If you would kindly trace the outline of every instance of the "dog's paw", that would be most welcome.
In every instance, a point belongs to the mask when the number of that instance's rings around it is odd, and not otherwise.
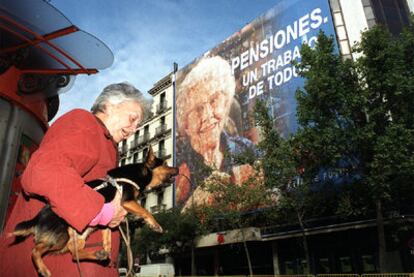
[[[39,274],[43,277],[50,277],[52,276],[50,271],[45,267],[42,268],[38,270]]]
[[[109,259],[110,254],[106,251],[104,250],[100,250],[95,252],[95,257],[96,255],[97,260],[101,260],[101,261]]]
[[[158,224],[149,224],[150,228],[154,231],[159,233],[163,233],[163,228]]]

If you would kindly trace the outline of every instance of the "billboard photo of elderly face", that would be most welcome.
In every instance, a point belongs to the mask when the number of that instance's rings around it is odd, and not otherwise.
[[[235,80],[228,62],[219,56],[210,57],[204,56],[191,67],[185,76],[179,74],[177,80],[181,80],[178,84],[176,103],[177,111],[177,129],[179,136],[177,145],[179,156],[179,165],[181,174],[193,177],[193,181],[198,183],[210,173],[211,169],[230,173],[234,182],[243,177],[233,171],[238,167],[232,164],[231,159],[225,152],[239,152],[248,147],[253,147],[252,143],[245,138],[238,136],[236,124],[230,114],[232,110],[237,110],[238,104],[234,97],[235,91]],[[194,190],[187,179],[180,179],[176,194],[180,203],[190,196],[190,192]]]
[[[232,156],[248,151],[257,153],[256,146],[260,139],[260,134],[254,124],[253,112],[256,100],[265,101],[274,120],[275,127],[281,136],[285,137],[297,130],[295,91],[304,85],[304,80],[298,76],[291,61],[300,61],[300,47],[304,43],[314,46],[318,32],[322,30],[328,35],[335,35],[328,0],[279,0],[276,6],[185,67],[177,72],[176,113],[178,139],[176,143],[177,155],[177,164],[181,174],[189,178],[176,178],[176,203],[185,207],[194,204],[199,204],[209,202],[209,195],[200,190],[199,185],[213,173],[222,173],[223,177],[236,184],[242,184],[254,171],[251,165],[245,164],[235,164]]]

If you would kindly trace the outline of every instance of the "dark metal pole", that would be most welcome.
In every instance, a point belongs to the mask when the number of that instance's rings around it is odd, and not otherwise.
[[[176,121],[176,73],[178,69],[178,64],[174,62],[173,65],[172,85],[173,87],[173,100],[172,104],[173,112],[173,126],[172,130],[173,150],[172,156],[173,158],[173,166],[176,167],[176,138],[177,134],[176,129],[177,122]],[[173,189],[173,201],[172,201],[174,208],[176,205],[176,183],[174,180]]]

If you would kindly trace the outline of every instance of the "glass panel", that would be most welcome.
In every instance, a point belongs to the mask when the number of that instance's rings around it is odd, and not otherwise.
[[[51,5],[44,1],[35,0],[0,0],[0,14],[6,15],[16,21],[20,24],[42,35],[50,33],[56,30],[62,29],[73,25],[61,12]]]
[[[331,0],[330,2],[331,10],[334,12],[340,11],[340,9],[339,0]]]
[[[0,15],[7,19],[0,19],[0,24],[5,26],[5,28],[0,28],[0,50],[26,43],[31,40],[35,39],[35,35],[31,34],[27,29],[39,35],[44,35],[69,27],[73,25],[64,15],[51,5],[41,0],[0,0]],[[77,31],[77,32],[62,36],[49,41],[58,47],[84,67],[89,68],[103,69],[109,67],[113,62],[113,55],[111,51],[105,44],[95,37],[88,33],[83,31]],[[42,47],[27,46],[24,54],[28,57],[17,66],[22,69],[65,69],[64,65],[53,58],[55,56],[71,68],[75,69],[79,69],[80,67],[46,43],[42,42],[37,45]],[[14,32],[6,31],[7,28],[11,29]]]
[[[365,6],[370,6],[371,5],[370,0],[362,0],[362,5]]]
[[[341,13],[336,13],[332,16],[334,16],[334,21],[336,25],[343,25],[343,22]]]
[[[319,272],[322,273],[330,273],[329,259],[327,258],[319,258],[318,263],[319,261]]]
[[[57,38],[51,41],[71,55],[74,59],[81,63],[84,67],[89,68],[103,69],[109,67],[113,62],[114,57],[110,49],[101,41],[92,35],[86,32],[82,31],[78,31],[78,32],[67,35],[63,37]]]
[[[293,261],[285,261],[284,266],[285,264],[285,274],[290,275],[296,274],[295,270],[294,269],[294,265]]]
[[[386,25],[390,31],[394,35],[398,35],[401,31],[404,26],[408,24],[408,19],[409,13],[407,5],[405,1],[389,0],[372,0],[372,5],[375,15],[376,20],[380,23]]]
[[[309,274],[309,269],[306,259],[301,259],[300,261],[298,273],[303,274]]]
[[[375,267],[375,261],[373,255],[364,255],[361,257],[362,259],[363,272],[374,272],[376,268]]]
[[[340,257],[339,260],[340,265],[340,269],[342,273],[351,273],[353,272],[351,258],[349,257]]]

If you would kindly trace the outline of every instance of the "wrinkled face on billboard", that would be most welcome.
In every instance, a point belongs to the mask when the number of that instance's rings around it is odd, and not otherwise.
[[[190,142],[197,152],[203,153],[203,147],[206,150],[216,148],[224,125],[224,119],[226,118],[228,111],[228,102],[230,102],[227,95],[222,91],[213,91],[215,90],[206,91],[203,87],[198,90],[198,103],[193,106],[188,112],[186,121],[184,122],[185,126],[184,130],[186,134],[190,139]],[[197,90],[195,86],[194,90]],[[212,92],[211,95],[208,93]]]
[[[278,0],[273,8],[182,69],[177,72],[177,88],[176,99],[178,136],[176,145],[177,153],[177,165],[185,178],[177,177],[176,182],[176,204],[185,206],[210,202],[209,197],[199,186],[217,173],[229,182],[241,184],[258,171],[249,164],[236,164],[233,157],[248,151],[258,155],[257,144],[260,140],[260,133],[256,128],[254,120],[254,108],[257,100],[266,102],[269,113],[274,119],[274,126],[283,138],[297,131],[295,91],[304,86],[304,81],[298,74],[292,61],[300,61],[300,48],[305,42],[311,47],[315,47],[316,37],[321,29],[328,35],[335,35],[330,8],[328,0]]]
[[[206,163],[212,166],[220,167],[220,162],[216,155],[220,155],[220,137],[227,120],[233,98],[235,86],[234,78],[231,73],[230,66],[224,59],[217,56],[210,58],[203,58],[195,65],[185,78],[180,86],[180,92],[176,102],[177,108],[178,126],[179,134],[187,137],[194,151],[201,155]]]

